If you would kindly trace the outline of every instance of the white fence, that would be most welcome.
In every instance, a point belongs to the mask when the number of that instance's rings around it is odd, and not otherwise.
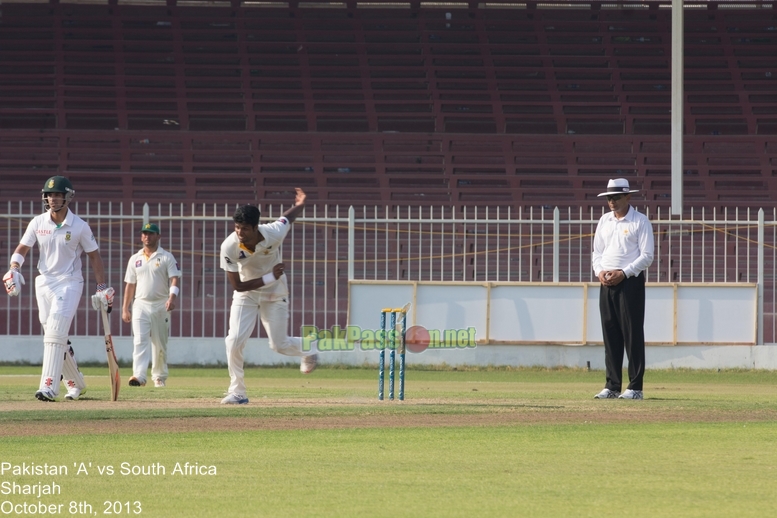
[[[291,285],[292,333],[304,324],[326,328],[347,323],[348,280],[552,282],[595,282],[590,263],[592,237],[600,214],[542,209],[515,211],[485,208],[459,212],[426,207],[402,208],[376,207],[310,207],[296,222],[282,249]],[[139,247],[139,229],[143,220],[158,223],[162,230],[162,246],[176,255],[183,270],[181,301],[172,321],[173,337],[223,337],[226,332],[231,292],[219,264],[218,250],[222,241],[232,230],[231,216],[235,206],[169,204],[148,206],[115,204],[75,203],[72,209],[90,224],[99,242],[110,282],[122,296],[126,261]],[[775,343],[777,333],[774,315],[777,262],[774,251],[777,240],[777,214],[747,209],[734,211],[692,211],[686,219],[671,218],[669,211],[650,214],[656,236],[656,260],[647,273],[647,282],[754,283],[758,285],[758,343]],[[29,336],[41,333],[30,281],[19,298],[0,297],[0,335]],[[31,218],[40,212],[40,203],[8,203],[0,211],[0,236],[7,261]],[[84,296],[72,330],[73,335],[99,335],[97,314],[87,308],[88,297]],[[33,249],[22,270],[28,281],[34,278],[37,250]],[[268,207],[263,214],[268,221],[279,216],[285,207]],[[130,336],[130,326],[123,323],[113,331],[118,336]],[[88,291],[94,286],[87,260],[84,273]]]

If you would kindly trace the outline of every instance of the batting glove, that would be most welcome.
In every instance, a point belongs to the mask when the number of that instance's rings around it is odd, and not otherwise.
[[[111,313],[115,290],[111,287],[106,288],[105,284],[98,285],[96,293],[91,297],[93,309],[100,311],[105,308],[108,313]]]
[[[18,296],[21,292],[21,285],[26,284],[23,276],[18,268],[12,268],[3,276],[3,281],[6,291],[9,296]]]

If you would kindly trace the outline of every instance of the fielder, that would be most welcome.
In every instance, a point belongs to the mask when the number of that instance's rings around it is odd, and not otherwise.
[[[174,256],[159,245],[161,235],[157,225],[148,223],[141,228],[141,241],[144,247],[129,259],[126,272],[122,311],[123,322],[131,323],[134,337],[133,368],[133,375],[129,380],[129,386],[145,386],[149,360],[152,364],[152,378],[155,387],[164,387],[168,376],[167,359],[167,346],[169,334],[170,314],[175,308],[180,289],[179,285],[181,274],[179,266]]]
[[[260,211],[256,206],[247,205],[239,206],[233,217],[235,231],[221,244],[221,266],[234,290],[226,346],[228,368],[231,380],[227,396],[222,400],[221,404],[245,404],[249,402],[244,381],[244,361],[243,350],[256,325],[257,315],[261,318],[262,324],[268,336],[270,349],[288,356],[301,356],[300,371],[306,374],[313,371],[317,364],[317,354],[305,355],[302,351],[302,341],[300,337],[288,337],[288,303],[289,291],[279,248],[287,234],[292,223],[303,210],[307,195],[301,189],[296,188],[295,204],[273,223],[259,225]]]
[[[60,379],[67,385],[66,400],[76,400],[85,392],[86,386],[84,378],[76,363],[73,348],[69,347],[68,334],[83,291],[81,253],[86,252],[96,281],[96,293],[91,297],[94,309],[111,308],[114,294],[113,288],[107,287],[102,260],[98,250],[98,245],[88,224],[68,209],[75,194],[71,181],[62,176],[53,176],[46,181],[42,190],[44,213],[34,218],[29,224],[11,258],[10,269],[2,279],[9,296],[18,296],[25,282],[20,270],[30,249],[37,241],[39,249],[38,269],[40,274],[35,281],[39,317],[44,333],[44,346],[42,372],[39,389],[34,396],[41,401],[55,401],[59,393]]]

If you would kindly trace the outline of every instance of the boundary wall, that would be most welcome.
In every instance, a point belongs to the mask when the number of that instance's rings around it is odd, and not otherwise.
[[[596,334],[598,319],[590,302],[596,287],[590,265],[591,241],[599,214],[546,211],[438,211],[433,209],[374,207],[319,209],[312,205],[297,221],[282,248],[291,275],[290,331],[297,336],[303,324],[325,329],[354,323],[377,329],[380,308],[410,302],[424,312],[446,299],[455,300],[439,290],[446,285],[490,293],[489,336],[481,336],[474,350],[429,351],[409,357],[412,363],[596,367],[604,360]],[[648,213],[656,235],[656,259],[647,272],[648,287],[660,295],[649,311],[648,325],[661,322],[655,329],[648,328],[650,351],[647,364],[654,367],[739,368],[777,368],[771,352],[775,339],[777,214],[745,210],[732,212],[692,213],[690,218],[676,219],[661,213]],[[139,228],[146,220],[161,224],[164,248],[175,253],[182,266],[183,282],[180,306],[172,315],[170,363],[214,365],[225,362],[224,345],[231,292],[218,265],[217,246],[231,231],[231,207],[173,205],[146,205],[141,213],[120,204],[75,204],[74,211],[90,223],[100,244],[108,275],[120,301],[127,258],[137,249]],[[0,297],[0,362],[38,363],[42,353],[40,328],[31,280],[37,275],[35,249],[23,267],[28,289],[19,298]],[[81,362],[105,362],[102,329],[85,293],[70,332]],[[30,219],[39,212],[39,203],[9,203],[0,220],[5,226],[0,231],[8,250],[12,250]],[[376,294],[374,302],[351,298],[352,286],[388,283],[412,291],[395,301],[383,301],[384,294]],[[263,330],[252,335],[247,362],[269,365],[288,361],[268,350]],[[322,361],[357,365],[376,362],[370,351],[324,352]],[[130,361],[131,330],[115,316],[112,328],[120,358]],[[520,336],[508,336],[510,320],[524,320]],[[420,320],[414,322],[433,329],[449,326],[448,321]],[[588,330],[579,336],[562,333],[560,323]],[[283,207],[263,207],[263,214],[271,220],[283,212]],[[349,317],[355,306],[368,312],[361,322]],[[90,289],[93,281],[85,260],[85,283]],[[716,296],[700,297],[692,291],[713,290]],[[521,311],[519,301],[534,299]]]
[[[602,345],[571,346],[567,345],[478,345],[475,349],[426,351],[419,354],[407,354],[407,363],[412,372],[413,365],[486,366],[539,367],[553,368],[564,367],[604,370],[604,349]],[[686,368],[691,369],[777,369],[777,344],[757,346],[713,345],[646,346],[646,364],[648,369]],[[194,343],[188,338],[171,338],[168,347],[170,365],[182,365],[223,366],[227,378],[225,347],[223,339],[210,338],[198,340]],[[3,345],[0,349],[0,362],[41,365],[43,348],[41,337],[3,337]],[[271,366],[295,362],[294,358],[282,356],[270,350],[266,339],[250,339],[245,351],[245,364]],[[102,336],[72,336],[71,340],[81,363],[105,363],[105,352]],[[321,364],[340,364],[356,366],[376,366],[378,351],[342,351],[320,354]],[[125,337],[114,339],[117,357],[122,365],[132,364],[132,338]],[[122,367],[122,374],[130,376],[128,367]]]

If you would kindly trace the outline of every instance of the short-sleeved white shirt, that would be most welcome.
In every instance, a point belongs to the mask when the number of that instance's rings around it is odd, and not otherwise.
[[[241,246],[238,238],[235,232],[231,233],[224,241],[221,246],[221,256],[220,265],[222,269],[228,272],[238,272],[242,281],[255,279],[272,272],[273,266],[278,263],[282,262],[280,247],[291,226],[287,218],[282,217],[272,223],[259,225],[258,230],[265,238],[257,244],[253,253]],[[288,295],[288,289],[285,274],[275,282],[257,289],[263,295],[278,297],[284,297]]]
[[[595,232],[592,262],[594,273],[598,276],[602,270],[608,270],[621,269],[626,277],[637,276],[651,265],[654,257],[654,240],[652,224],[648,218],[630,206],[626,215],[619,220],[612,211],[604,214],[600,219]]]
[[[156,251],[147,257],[142,249],[130,257],[128,262],[124,282],[135,285],[135,300],[152,303],[158,303],[166,301],[169,296],[169,282],[170,278],[181,276],[180,268],[174,256],[159,245]]]
[[[40,274],[53,280],[69,279],[83,281],[81,256],[82,252],[91,253],[99,248],[89,225],[67,208],[68,212],[61,226],[54,223],[48,211],[32,219],[27,228],[20,242],[24,246],[33,247],[37,241],[39,248],[39,255],[38,268]]]

